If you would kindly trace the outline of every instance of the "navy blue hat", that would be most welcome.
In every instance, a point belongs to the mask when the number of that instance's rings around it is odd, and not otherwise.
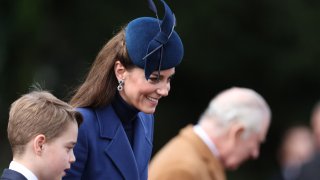
[[[182,41],[178,35],[174,30],[175,24],[175,17],[168,5],[162,0],[161,1],[164,6],[165,11],[164,18],[160,20],[156,18],[148,17],[143,17],[132,20],[126,27],[126,45],[128,52],[130,58],[134,64],[141,68],[145,69],[145,76],[148,80],[151,74],[151,73],[158,70],[159,74],[161,70],[169,69],[176,66],[180,64],[184,53]],[[151,9],[157,14],[157,10],[153,1],[149,0],[149,5]]]

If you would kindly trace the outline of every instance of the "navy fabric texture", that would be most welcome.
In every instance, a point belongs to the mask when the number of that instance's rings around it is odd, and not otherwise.
[[[142,17],[135,19],[130,22],[126,28],[126,45],[128,52],[130,58],[135,65],[145,70],[146,79],[148,79],[151,73],[158,70],[158,71],[168,69],[175,67],[180,64],[182,60],[184,52],[183,45],[181,40],[179,36],[174,30],[175,25],[176,21],[175,17],[168,5],[164,1],[160,1],[164,4],[165,13],[164,18],[160,20],[156,18],[148,17]],[[151,7],[155,8],[153,5]]]

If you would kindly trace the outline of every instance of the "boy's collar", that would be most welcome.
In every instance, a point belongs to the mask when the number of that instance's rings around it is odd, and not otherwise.
[[[38,180],[38,179],[34,173],[26,167],[23,165],[15,161],[11,161],[10,166],[9,164],[9,169],[16,171],[20,173],[24,176],[29,180]]]

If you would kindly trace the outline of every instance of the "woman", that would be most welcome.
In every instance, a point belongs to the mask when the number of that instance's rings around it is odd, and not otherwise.
[[[148,180],[148,163],[151,157],[153,136],[153,115],[160,99],[168,95],[170,88],[170,81],[175,72],[175,67],[181,62],[183,55],[183,46],[178,34],[174,31],[175,21],[174,15],[163,0],[165,12],[163,20],[147,17],[137,18],[132,21],[106,44],[99,53],[92,66],[85,81],[77,90],[70,103],[82,113],[84,121],[79,130],[78,141],[74,149],[76,161],[63,179],[110,179],[115,180],[119,179]],[[152,1],[150,1],[151,8],[156,14],[156,9]]]

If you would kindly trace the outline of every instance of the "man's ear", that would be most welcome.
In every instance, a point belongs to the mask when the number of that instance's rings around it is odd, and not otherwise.
[[[36,136],[33,141],[33,147],[34,151],[37,155],[41,155],[42,151],[43,153],[44,144],[46,143],[46,139],[45,135],[41,134],[40,134]]]
[[[241,123],[236,123],[232,124],[229,130],[229,131],[228,135],[231,140],[232,140],[233,144],[235,144],[236,145],[239,139],[242,138],[243,135],[245,131],[245,126]]]
[[[126,69],[120,61],[116,61],[114,65],[114,71],[116,76],[118,80],[119,82],[119,80],[123,80],[125,77],[125,75]]]

